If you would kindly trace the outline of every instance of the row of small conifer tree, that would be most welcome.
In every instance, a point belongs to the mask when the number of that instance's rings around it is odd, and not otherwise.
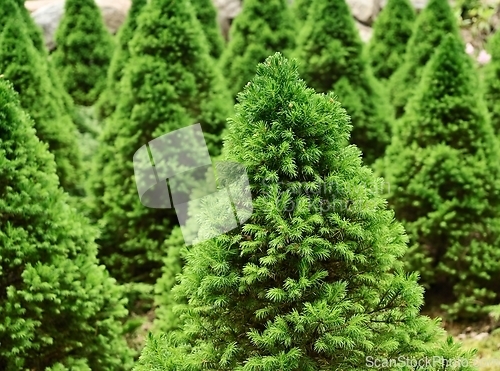
[[[345,0],[298,0],[290,7],[285,0],[246,0],[226,46],[217,28],[215,9],[209,0],[134,0],[127,19],[114,39],[107,31],[94,0],[66,0],[65,13],[56,36],[57,49],[49,56],[41,34],[20,0],[5,0],[0,9],[0,74],[0,370],[129,370],[137,356],[125,341],[127,313],[154,299],[156,324],[135,370],[369,370],[367,359],[433,359],[427,370],[471,370],[470,356],[441,331],[437,322],[419,314],[425,299],[442,305],[451,318],[481,318],[500,301],[495,283],[500,277],[500,180],[498,130],[500,123],[500,32],[491,38],[492,63],[479,73],[465,52],[456,21],[446,0],[431,0],[418,17],[407,0],[390,0],[375,23],[373,39],[364,46]],[[249,176],[254,211],[251,218],[235,230],[189,249],[184,244],[173,209],[146,209],[137,197],[132,159],[136,150],[155,137],[200,122],[211,157],[243,163]],[[85,131],[98,136],[98,149],[85,164],[80,149]],[[79,106],[93,106],[100,127],[87,127]],[[224,223],[222,210],[208,210],[206,224]],[[462,360],[449,366],[445,360]],[[410,369],[403,362],[396,369]]]

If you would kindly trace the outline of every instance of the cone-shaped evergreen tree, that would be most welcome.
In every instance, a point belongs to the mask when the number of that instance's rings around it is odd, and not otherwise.
[[[492,58],[490,63],[485,68],[484,76],[485,92],[485,98],[490,114],[493,127],[496,135],[500,136],[500,56],[500,31],[498,31],[490,38],[488,45],[489,52]]]
[[[325,1],[321,0],[313,0],[309,15],[299,37],[297,51],[297,57],[299,61],[303,77],[308,84],[320,92],[326,92],[333,91],[351,116],[353,128],[352,141],[362,149],[366,163],[372,163],[383,155],[385,148],[390,139],[391,123],[391,112],[389,104],[383,99],[380,86],[373,76],[363,52],[363,45],[349,8],[344,0]]]
[[[183,264],[183,257],[185,254],[185,242],[183,236],[179,227],[175,227],[167,241],[166,240],[167,255],[163,262],[163,273],[161,277],[157,282],[155,286],[155,291],[156,295],[155,302],[157,308],[155,312],[156,319],[155,324],[156,331],[169,332],[179,329],[181,324],[179,317],[174,311],[174,307],[178,304],[171,292],[177,281],[177,276],[181,273]]]
[[[395,109],[395,114],[397,118],[401,117],[404,113],[405,106],[412,95],[421,78],[423,68],[430,59],[435,50],[440,44],[444,36],[449,33],[459,36],[458,26],[457,21],[447,0],[429,0],[425,8],[417,18],[412,35],[409,40],[407,46],[403,64],[400,67],[393,75],[389,84],[391,102]]]
[[[270,55],[276,52],[290,53],[295,46],[295,23],[286,0],[245,0],[241,13],[235,19],[230,31],[230,41],[221,58],[221,65],[227,81],[231,83],[230,89],[234,98],[254,75],[257,64],[262,62]]]
[[[85,131],[89,129],[83,125],[77,111],[75,109],[73,100],[65,90],[60,79],[59,75],[55,72],[54,67],[51,63],[47,63],[47,66],[49,78],[52,88],[50,89],[51,99],[56,101],[60,108],[61,112],[64,112],[70,115],[72,119],[81,131]],[[25,25],[27,28],[27,32],[30,37],[34,47],[38,50],[42,59],[48,62],[48,54],[41,29],[36,24],[26,8],[25,8],[23,0],[17,0],[18,8]],[[10,0],[4,0],[2,4],[4,13],[0,9],[0,19],[5,19],[4,25],[13,15],[9,16],[5,11],[12,12],[13,8],[7,4]]]
[[[253,215],[241,227],[192,248],[188,251],[180,285],[175,287],[176,294],[190,301],[183,315],[185,344],[175,345],[176,335],[159,341],[151,338],[135,370],[254,370],[271,371],[370,370],[369,359],[430,356],[438,354],[458,356],[458,350],[448,344],[438,351],[435,341],[439,331],[434,321],[419,315],[423,289],[416,283],[417,275],[403,272],[400,258],[406,250],[406,237],[403,229],[378,193],[380,182],[367,167],[361,165],[359,149],[345,144],[350,132],[349,118],[333,94],[317,94],[299,78],[296,65],[277,54],[258,67],[256,76],[240,96],[225,145],[228,160],[238,162],[246,167],[253,199]],[[216,203],[207,211],[206,218],[222,222]],[[427,370],[445,370],[437,365]]]
[[[386,5],[377,17],[373,27],[373,34],[368,45],[368,53],[373,72],[376,77],[380,79],[389,79],[394,72],[398,69],[403,62],[407,44],[412,32],[416,15],[413,5],[409,0],[388,0]]]
[[[217,19],[217,11],[212,0],[191,0],[191,3],[195,9],[196,15],[201,24],[209,44],[210,54],[214,58],[218,59],[221,55],[224,49],[224,41]]]
[[[58,186],[53,157],[36,137],[29,117],[21,110],[18,100],[9,84],[0,78],[0,304],[0,369],[7,371],[30,370],[125,370],[130,367],[130,356],[121,332],[120,318],[127,314],[121,298],[122,290],[96,260],[95,230],[68,205],[68,197]]]
[[[64,189],[73,193],[78,193],[82,186],[80,173],[81,161],[79,149],[77,143],[77,130],[68,114],[61,110],[62,103],[54,99],[54,88],[49,80],[47,63],[35,49],[27,33],[17,8],[13,8],[10,19],[4,28],[0,36],[0,70],[6,78],[12,82],[16,91],[20,94],[21,103],[23,107],[31,116],[35,122],[35,126],[39,139],[48,144],[50,151],[54,154],[57,166],[57,173]],[[5,3],[15,6],[10,0]]]
[[[221,74],[210,55],[202,28],[189,1],[154,0],[146,5],[138,20],[138,28],[130,45],[131,55],[120,88],[122,92],[116,112],[106,125],[101,140],[101,147],[97,156],[95,175],[93,181],[93,215],[100,220],[103,230],[100,240],[102,258],[115,277],[124,282],[137,281],[152,283],[159,277],[165,240],[177,222],[177,218],[173,209],[152,209],[141,205],[134,180],[133,158],[136,151],[154,138],[196,123],[200,123],[211,155],[217,155],[222,145],[220,136],[231,110],[231,100]]]
[[[66,90],[71,96],[76,104],[89,106],[94,104],[105,87],[107,72],[113,52],[114,42],[104,24],[100,10],[94,0],[66,0],[65,5],[65,11],[55,36],[56,48],[52,55],[52,60]]]
[[[310,6],[311,8],[312,0],[294,0],[293,4],[292,5],[292,11],[297,21],[299,26],[302,26],[305,21],[306,21],[308,14]]]
[[[407,254],[411,269],[420,271],[425,284],[430,286],[429,297],[436,293],[442,301],[447,302],[450,315],[473,315],[484,310],[484,306],[494,298],[500,276],[500,214],[500,180],[499,147],[486,112],[486,108],[476,88],[478,83],[471,60],[465,53],[463,42],[455,35],[447,35],[426,68],[417,91],[407,106],[407,113],[398,127],[397,134],[388,149],[385,165],[386,178],[391,186],[390,202],[398,218],[403,221],[410,235],[412,250]]]
[[[133,0],[126,19],[119,31],[117,37],[117,45],[113,55],[107,75],[107,81],[105,89],[99,98],[96,109],[98,117],[101,120],[110,116],[115,110],[119,99],[120,91],[119,84],[122,78],[125,67],[130,57],[130,53],[128,45],[132,39],[137,28],[137,19],[147,0]]]

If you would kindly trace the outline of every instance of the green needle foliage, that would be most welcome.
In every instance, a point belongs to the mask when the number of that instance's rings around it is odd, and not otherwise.
[[[47,63],[47,66],[50,82],[53,87],[50,91],[51,99],[56,101],[59,106],[61,111],[69,114],[79,130],[83,132],[89,131],[89,128],[84,125],[76,109],[75,109],[73,100],[65,90],[60,78],[55,71],[54,67],[51,63]],[[30,37],[33,44],[40,54],[41,58],[48,62],[48,52],[45,46],[44,38],[41,30],[36,24],[26,8],[25,8],[23,0],[17,0],[19,10],[24,23],[27,28],[27,32]],[[12,0],[4,0],[3,4],[4,10],[12,7],[6,4]],[[9,19],[8,17],[4,18],[0,14],[0,19]]]
[[[421,78],[423,69],[446,34],[451,33],[458,36],[459,33],[457,21],[447,0],[430,0],[425,8],[417,18],[412,35],[408,42],[403,64],[400,67],[392,76],[389,83],[390,97],[397,118],[401,117],[405,111],[405,106],[412,95]]]
[[[435,294],[441,301],[445,301],[450,316],[466,317],[481,314],[485,306],[495,298],[500,277],[500,214],[500,165],[498,161],[500,154],[499,146],[488,118],[485,105],[476,89],[478,82],[471,59],[465,54],[463,42],[455,35],[448,35],[427,66],[417,91],[408,104],[407,113],[398,127],[398,133],[388,150],[385,165],[386,178],[391,187],[390,202],[398,218],[403,221],[410,235],[412,248],[408,254],[409,267],[420,272],[424,284],[428,285],[430,301]]]
[[[62,18],[55,36],[56,49],[52,55],[52,60],[56,69],[62,80],[64,87],[78,105],[90,106],[94,104],[105,87],[107,71],[113,54],[114,42],[111,35],[105,27],[100,10],[94,0],[66,0],[65,5],[65,12]]]
[[[81,165],[81,157],[77,142],[77,130],[70,117],[62,108],[62,102],[53,98],[57,95],[54,91],[54,87],[50,82],[47,63],[35,49],[19,16],[18,8],[13,10],[12,17],[3,30],[0,36],[0,69],[5,77],[12,82],[16,91],[20,94],[21,104],[34,120],[38,138],[43,142],[47,143],[50,151],[54,154],[57,167],[57,171],[62,187],[69,192],[76,194],[80,193],[82,189],[80,169]],[[12,3],[8,0],[7,4]]]
[[[344,0],[313,0],[309,15],[298,39],[297,58],[299,60],[303,77],[308,84],[319,92],[335,92],[341,102],[351,116],[353,128],[351,141],[363,151],[365,161],[370,164],[383,155],[386,145],[390,142],[391,122],[392,113],[390,107],[381,94],[381,87],[372,75],[363,52],[363,45],[349,8]]]
[[[392,75],[400,66],[403,62],[407,43],[412,34],[414,23],[416,16],[413,6],[409,0],[388,0],[386,5],[377,17],[373,27],[373,34],[368,45],[368,53],[373,72],[376,77],[380,79],[389,79]]]
[[[277,371],[371,370],[369,359],[406,357],[416,359],[435,355],[460,357],[460,349],[451,342],[439,345],[436,339],[442,332],[434,321],[419,314],[423,291],[416,281],[417,275],[404,273],[401,259],[407,248],[404,231],[378,192],[382,180],[375,177],[369,168],[361,164],[360,151],[354,146],[346,145],[350,129],[349,118],[333,94],[317,94],[299,78],[296,65],[277,53],[257,68],[257,75],[239,97],[235,116],[230,122],[225,148],[228,159],[246,166],[253,198],[253,216],[239,228],[191,248],[187,253],[180,284],[173,289],[178,298],[186,298],[190,304],[182,312],[184,341],[179,342],[175,333],[158,339],[151,336],[135,371],[164,370]],[[219,204],[207,209],[206,218],[221,223]],[[435,364],[429,370],[459,370]]]
[[[137,19],[147,0],[133,0],[126,19],[119,31],[117,37],[117,45],[114,51],[107,74],[107,79],[106,88],[100,96],[96,106],[97,117],[102,120],[109,117],[115,111],[120,95],[120,82],[123,76],[125,67],[130,58],[129,42],[132,40],[137,28]]]
[[[0,79],[0,331],[0,369],[6,371],[31,370],[86,370],[101,371],[130,369],[131,361],[129,351],[121,334],[121,318],[127,314],[123,304],[121,289],[96,260],[97,247],[94,241],[96,231],[68,205],[69,198],[58,186],[53,157],[36,137],[30,118],[21,110],[18,99],[11,86],[4,80]]]
[[[485,98],[490,114],[493,127],[496,135],[500,136],[500,56],[500,33],[498,30],[491,38],[488,46],[489,52],[492,58],[490,63],[485,68],[484,74],[485,94]]]
[[[224,49],[224,41],[217,18],[217,11],[212,0],[191,0],[191,4],[195,9],[196,15],[201,24],[208,42],[209,43],[210,55],[217,60],[221,55]]]
[[[221,58],[221,64],[227,80],[230,84],[231,93],[234,98],[254,75],[257,64],[262,62],[270,55],[276,52],[282,52],[286,55],[290,53],[295,46],[295,23],[286,0],[245,0],[242,11],[235,19],[230,31],[230,41]]]
[[[306,21],[308,14],[310,8],[312,3],[312,0],[294,0],[294,1],[291,8],[294,16],[300,26],[302,26],[305,21]]]
[[[177,276],[181,273],[183,264],[183,258],[185,254],[185,242],[180,229],[177,225],[173,230],[172,233],[166,242],[167,254],[163,262],[162,275],[155,285],[156,298],[155,303],[157,306],[155,313],[156,318],[155,323],[155,327],[156,331],[167,332],[180,329],[181,322],[178,315],[174,312],[174,308],[178,303],[175,299],[171,291],[177,282]]]
[[[174,209],[154,209],[143,206],[140,202],[134,180],[133,158],[136,151],[153,139],[180,128],[200,123],[211,155],[218,155],[222,146],[221,134],[231,110],[231,100],[221,74],[210,55],[202,28],[189,1],[154,0],[146,5],[138,20],[138,27],[130,46],[131,55],[120,86],[122,93],[115,113],[106,124],[102,137],[93,179],[93,214],[103,228],[100,240],[102,258],[114,277],[123,282],[135,282],[154,283],[161,273],[161,265],[165,250],[164,241],[169,235],[177,220]]]

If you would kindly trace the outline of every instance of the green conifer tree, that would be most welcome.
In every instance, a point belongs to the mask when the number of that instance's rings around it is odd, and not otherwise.
[[[438,345],[436,338],[441,332],[434,321],[419,314],[423,289],[416,283],[417,275],[404,273],[400,259],[406,250],[406,235],[378,191],[382,180],[375,177],[369,168],[362,165],[358,148],[346,144],[350,129],[349,118],[333,94],[317,94],[299,78],[296,64],[277,54],[258,67],[256,76],[240,96],[235,116],[231,119],[225,144],[227,160],[245,165],[253,199],[253,214],[243,225],[228,233],[192,247],[187,253],[180,284],[174,288],[177,296],[186,298],[189,303],[182,315],[183,324],[180,344],[176,332],[161,339],[150,338],[137,366],[136,371],[157,370],[252,370],[273,371],[370,370],[369,357],[373,359],[405,357],[418,359],[427,356],[460,354],[453,344]],[[207,212],[210,221],[224,222],[219,213],[224,207],[215,203]],[[435,365],[428,370],[460,369]]]
[[[66,90],[78,105],[90,106],[94,104],[105,87],[107,72],[113,52],[114,42],[104,24],[100,10],[94,0],[66,0],[65,5],[65,12],[61,20],[55,37],[56,49],[52,55],[52,60]]]
[[[58,186],[53,157],[36,137],[32,121],[20,108],[18,99],[11,87],[5,80],[0,79],[0,322],[0,369],[6,371],[31,370],[102,370],[125,370],[130,368],[131,362],[129,351],[122,336],[120,319],[126,315],[121,289],[98,262],[96,257],[95,230],[68,205],[68,197]]]
[[[295,23],[286,0],[245,0],[242,11],[235,19],[231,27],[229,43],[221,57],[221,65],[227,81],[231,83],[230,89],[234,98],[254,75],[257,64],[262,62],[270,55],[276,52],[282,52],[286,55],[290,53],[295,46]]]
[[[57,166],[57,173],[64,189],[75,194],[80,193],[82,189],[80,169],[81,165],[81,158],[76,139],[78,132],[69,115],[61,109],[61,102],[54,99],[54,88],[49,79],[47,63],[35,49],[27,33],[17,8],[12,8],[11,17],[0,36],[0,69],[5,77],[13,83],[15,89],[20,95],[21,103],[23,107],[31,116],[35,122],[35,126],[39,139],[48,144],[49,150],[54,154]],[[16,5],[7,0],[6,4]]]
[[[102,258],[114,276],[123,282],[140,281],[153,284],[160,275],[165,246],[164,242],[177,222],[175,212],[171,209],[151,209],[141,205],[134,181],[133,158],[136,151],[154,138],[196,123],[200,123],[211,155],[217,155],[222,147],[221,134],[231,110],[231,100],[220,71],[216,67],[211,57],[202,28],[189,1],[154,0],[146,5],[138,20],[138,28],[130,46],[131,56],[120,86],[122,92],[116,112],[106,124],[101,140],[101,147],[97,156],[92,188],[93,197],[92,204],[94,218],[100,220],[103,230],[100,240]]]
[[[90,130],[81,119],[81,118],[78,112],[75,108],[73,100],[65,90],[59,76],[55,71],[54,67],[51,63],[47,63],[47,67],[49,76],[50,83],[53,87],[50,89],[51,99],[56,101],[59,106],[61,111],[70,115],[73,121],[81,132],[87,132]],[[30,37],[33,44],[40,54],[41,58],[48,62],[48,51],[45,45],[44,39],[41,28],[36,24],[26,8],[25,8],[23,0],[17,0],[19,10],[24,23],[27,28],[27,32]],[[10,12],[14,9],[6,3],[12,0],[4,0],[3,5],[3,11],[7,10]],[[0,19],[6,19],[5,24],[10,17],[5,12],[2,16],[2,12],[0,9]]]
[[[302,26],[305,21],[306,21],[308,14],[310,8],[312,3],[312,0],[294,0],[292,4],[292,11],[297,21],[299,26]]]
[[[122,78],[125,67],[130,57],[130,53],[128,45],[132,39],[137,28],[137,19],[147,0],[133,0],[126,19],[119,31],[117,37],[117,46],[113,54],[107,76],[106,88],[99,98],[96,109],[98,118],[102,120],[110,116],[115,111],[120,93],[120,89],[119,84]]]
[[[218,59],[221,55],[224,49],[224,41],[217,18],[217,11],[212,0],[191,0],[191,3],[195,9],[196,15],[201,24],[209,44],[210,54],[213,58]]]
[[[398,127],[397,134],[388,149],[385,164],[386,178],[391,187],[390,202],[398,218],[403,221],[410,235],[412,248],[407,255],[410,268],[421,273],[423,283],[429,287],[429,298],[436,296],[445,303],[451,316],[468,316],[480,314],[499,290],[496,284],[500,278],[500,214],[500,165],[498,161],[500,150],[487,115],[486,108],[476,87],[478,82],[471,59],[465,54],[463,42],[455,35],[450,34],[445,38],[426,68],[417,91],[408,104],[406,114]]]
[[[397,118],[401,117],[405,111],[405,106],[412,95],[421,78],[422,71],[436,49],[440,44],[444,36],[449,33],[459,36],[458,26],[457,21],[447,0],[429,0],[426,6],[417,18],[412,35],[408,41],[404,61],[398,70],[393,74],[389,83],[390,98],[391,102],[395,109],[395,114]]]
[[[177,226],[173,229],[172,233],[166,242],[167,254],[163,262],[162,275],[155,285],[155,303],[157,307],[155,311],[156,320],[155,321],[155,328],[156,332],[169,332],[180,329],[181,323],[179,317],[174,311],[174,307],[179,304],[175,299],[171,291],[177,282],[177,276],[181,273],[183,265],[183,258],[186,252],[185,242],[180,228]]]
[[[500,56],[500,31],[497,31],[491,38],[488,43],[489,52],[492,58],[490,63],[485,68],[484,74],[485,98],[490,115],[492,124],[496,135],[500,135]]]
[[[350,114],[353,127],[352,140],[363,152],[365,161],[370,164],[383,155],[386,146],[390,140],[392,114],[390,106],[381,93],[382,89],[370,71],[367,60],[363,52],[363,45],[349,8],[344,0],[325,1],[321,0],[313,0],[307,20],[299,36],[296,56],[300,63],[303,78],[311,86],[319,92],[335,92],[343,105]]]
[[[373,28],[373,34],[368,45],[368,54],[374,75],[380,79],[389,79],[395,71],[399,68],[403,61],[407,43],[412,33],[416,14],[412,3],[408,0],[389,0],[375,21]]]

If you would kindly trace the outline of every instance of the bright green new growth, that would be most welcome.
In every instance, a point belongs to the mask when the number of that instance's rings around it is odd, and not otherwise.
[[[154,0],[147,4],[139,16],[136,34],[130,44],[131,56],[120,86],[122,92],[116,112],[106,124],[101,140],[101,147],[96,159],[96,167],[93,179],[93,213],[103,229],[100,241],[102,258],[114,277],[123,282],[139,282],[154,283],[161,273],[161,264],[165,254],[164,240],[168,237],[177,221],[175,210],[147,208],[141,204],[134,179],[133,159],[136,151],[153,139],[181,128],[200,122],[211,155],[217,155],[222,147],[221,134],[231,110],[231,100],[221,75],[209,53],[207,44],[200,24],[189,1]]]
[[[38,138],[48,145],[49,150],[54,154],[61,185],[66,190],[72,193],[79,193],[82,187],[80,170],[81,164],[80,154],[76,139],[77,135],[77,130],[68,114],[62,110],[62,102],[53,98],[57,95],[49,78],[47,63],[35,49],[27,34],[18,10],[12,2],[8,0],[5,5],[14,7],[3,15],[9,14],[9,19],[0,36],[0,70],[4,76],[12,82],[16,91],[20,94],[21,105],[31,116],[34,120]]]
[[[226,143],[227,159],[244,165],[248,173],[253,199],[253,215],[242,227],[191,248],[187,253],[180,284],[173,289],[177,297],[188,299],[189,305],[183,309],[181,343],[175,333],[160,339],[150,338],[135,371],[166,370],[268,371],[285,370],[317,371],[336,370],[371,370],[366,357],[374,359],[404,357],[420,359],[426,356],[460,357],[460,350],[450,342],[441,346],[436,339],[442,332],[434,321],[419,314],[423,289],[416,283],[417,275],[404,273],[400,259],[407,250],[405,232],[379,194],[381,183],[361,162],[359,149],[345,144],[350,132],[349,118],[333,94],[317,94],[299,78],[296,65],[277,54],[257,67],[257,75],[240,95],[240,102],[230,123]],[[221,222],[217,205],[208,205],[207,215],[214,221]],[[436,364],[428,370],[446,370]]]
[[[328,92],[333,91],[351,116],[353,128],[351,141],[363,151],[365,161],[370,164],[383,155],[386,145],[390,142],[391,122],[392,113],[390,107],[381,94],[381,88],[373,76],[363,52],[363,45],[349,8],[344,0],[333,0],[329,1],[313,0],[307,20],[299,36],[296,56],[299,61],[303,77],[308,84],[319,92]]]
[[[99,98],[96,109],[98,117],[102,120],[110,116],[115,111],[120,95],[120,82],[123,76],[125,67],[130,58],[130,51],[128,45],[135,33],[137,28],[137,19],[147,0],[133,0],[127,17],[120,29],[117,36],[117,46],[113,54],[107,74],[107,81],[105,89]]]
[[[447,0],[430,0],[425,8],[417,18],[412,35],[409,40],[407,46],[404,61],[400,67],[392,76],[389,84],[391,101],[395,109],[395,113],[397,118],[401,117],[404,113],[406,104],[414,92],[416,87],[421,79],[422,71],[428,62],[446,34],[451,33],[458,36],[459,33],[457,21]]]
[[[485,95],[484,95],[491,118],[491,120],[496,136],[500,135],[500,56],[500,31],[497,31],[490,39],[488,47],[491,57],[491,61],[485,68],[484,77],[485,91]]]
[[[231,94],[234,98],[250,80],[254,75],[257,64],[262,62],[270,55],[276,52],[282,52],[286,55],[290,53],[295,46],[295,23],[286,0],[245,0],[242,11],[235,19],[230,31],[230,41],[221,58],[221,65],[230,87]]]
[[[446,302],[449,315],[463,317],[483,314],[486,304],[492,302],[498,292],[497,282],[500,278],[500,214],[500,185],[499,146],[487,116],[486,108],[476,88],[478,83],[472,62],[465,53],[463,42],[455,35],[447,35],[426,68],[417,91],[408,104],[407,111],[388,150],[385,165],[386,178],[391,187],[390,201],[398,219],[402,220],[410,235],[412,247],[408,254],[409,267],[421,273],[423,283],[430,287],[428,294],[430,299],[436,296]]]
[[[55,36],[56,49],[52,55],[52,60],[67,92],[71,95],[75,103],[79,105],[90,106],[94,104],[105,87],[107,72],[113,52],[114,42],[104,24],[100,10],[94,0],[66,0],[65,5],[65,12],[62,18]]]
[[[395,71],[399,68],[403,61],[407,43],[411,36],[416,15],[413,6],[409,0],[389,0],[375,21],[373,28],[373,34],[368,45],[368,54],[374,75],[380,79],[389,79]]]
[[[125,370],[131,366],[130,354],[122,337],[120,319],[126,315],[121,296],[121,290],[96,259],[97,248],[94,242],[96,231],[68,205],[68,196],[59,188],[53,157],[36,137],[29,117],[21,110],[18,99],[9,83],[0,80],[0,220],[0,330],[0,369],[4,371],[33,370],[91,370],[96,371]]]
[[[194,7],[196,15],[202,26],[205,35],[209,44],[210,54],[213,58],[218,59],[221,55],[225,47],[224,42],[217,19],[217,11],[212,0],[190,0],[193,7]]]

